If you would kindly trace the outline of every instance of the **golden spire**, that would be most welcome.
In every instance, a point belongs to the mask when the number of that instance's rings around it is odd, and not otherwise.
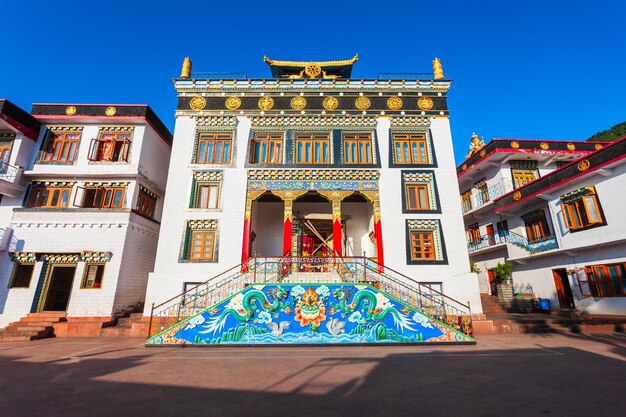
[[[434,75],[434,79],[438,80],[439,79],[444,79],[444,75],[443,68],[441,62],[439,58],[435,58],[432,63]]]
[[[182,79],[186,79],[190,78],[191,73],[192,63],[189,57],[185,57],[184,61],[183,61],[181,73],[180,78]]]

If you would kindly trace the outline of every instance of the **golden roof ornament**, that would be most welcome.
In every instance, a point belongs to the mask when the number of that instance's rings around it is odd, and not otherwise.
[[[442,64],[439,58],[435,58],[432,63],[434,75],[434,79],[438,80],[440,79],[444,79],[444,74]]]
[[[184,61],[183,61],[181,73],[180,78],[182,79],[186,79],[190,78],[191,74],[192,63],[189,57],[185,57]]]
[[[466,159],[470,158],[473,155],[481,150],[485,145],[484,140],[479,137],[476,133],[473,133],[471,139],[470,150],[468,154],[466,155]]]

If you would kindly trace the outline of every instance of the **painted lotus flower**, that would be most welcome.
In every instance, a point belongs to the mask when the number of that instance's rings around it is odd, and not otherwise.
[[[318,295],[314,289],[310,288],[305,291],[295,307],[295,320],[299,322],[302,327],[304,327],[310,324],[316,329],[320,326],[321,322],[326,319],[325,313],[326,309],[321,300],[320,302]]]

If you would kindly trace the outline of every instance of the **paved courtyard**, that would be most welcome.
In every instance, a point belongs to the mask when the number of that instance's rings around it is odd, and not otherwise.
[[[300,417],[367,416],[611,416],[624,415],[624,390],[626,386],[626,335],[555,335],[481,336],[477,346],[248,348],[144,348],[142,339],[125,338],[55,339],[0,344],[0,413],[3,417],[86,416],[124,416],[296,416]]]

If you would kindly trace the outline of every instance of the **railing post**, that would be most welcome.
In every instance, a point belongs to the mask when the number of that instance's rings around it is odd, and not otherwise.
[[[150,317],[148,333],[148,337],[149,339],[152,335],[152,324],[155,304],[154,305],[154,301],[151,306],[151,310]]]

